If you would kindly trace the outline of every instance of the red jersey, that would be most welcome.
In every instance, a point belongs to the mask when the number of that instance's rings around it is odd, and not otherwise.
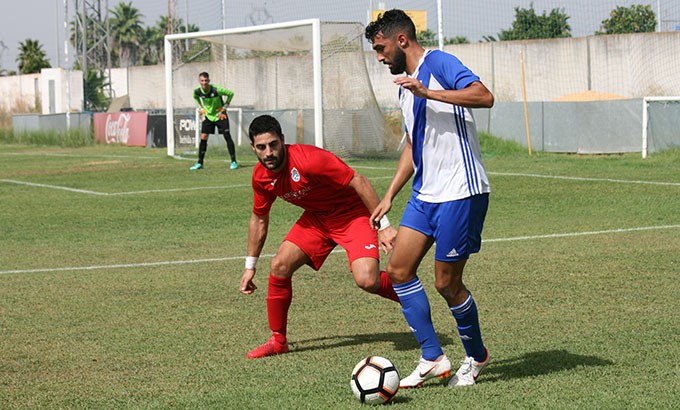
[[[254,194],[253,213],[260,215],[268,214],[273,203],[277,196],[308,211],[321,215],[340,214],[345,212],[362,210],[368,212],[366,206],[353,188],[347,187],[354,175],[354,171],[335,155],[329,152],[314,146],[297,144],[290,145],[286,143],[287,158],[282,170],[277,173],[270,170],[258,162],[253,170],[252,185]]]

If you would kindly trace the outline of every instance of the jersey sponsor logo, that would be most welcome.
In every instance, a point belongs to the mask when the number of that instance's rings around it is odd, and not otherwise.
[[[283,199],[290,202],[291,201],[299,200],[300,199],[307,195],[307,194],[311,189],[311,187],[306,187],[300,191],[296,191],[288,192],[280,196],[283,198]]]
[[[459,254],[455,248],[454,248],[445,256],[450,257],[455,257],[459,255]]]
[[[367,245],[366,244],[365,249],[369,250],[377,247],[376,246],[375,244],[369,244],[371,245]]]
[[[301,177],[297,169],[294,166],[291,171],[291,177],[294,182],[299,182]]]

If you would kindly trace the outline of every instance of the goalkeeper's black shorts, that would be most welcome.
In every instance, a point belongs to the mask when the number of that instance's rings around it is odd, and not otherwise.
[[[201,133],[206,134],[212,134],[215,132],[215,128],[217,128],[219,133],[224,134],[229,132],[229,122],[228,117],[222,120],[214,121],[216,122],[211,121],[206,118],[202,123],[201,129]]]

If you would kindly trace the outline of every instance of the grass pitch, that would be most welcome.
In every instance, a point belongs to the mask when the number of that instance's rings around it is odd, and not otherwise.
[[[256,275],[257,293],[246,297],[238,292],[252,202],[250,175],[256,158],[246,150],[238,152],[242,168],[229,172],[224,153],[210,149],[204,171],[189,172],[190,162],[167,158],[162,150],[117,147],[51,148],[0,144],[0,408],[254,408],[279,409],[360,408],[349,387],[350,371],[362,357],[379,354],[392,360],[404,376],[414,369],[420,350],[396,304],[359,290],[353,283],[344,252],[333,253],[319,273],[304,266],[294,277],[294,296],[289,323],[291,354],[249,361],[244,354],[269,338],[265,302],[269,260],[301,210],[278,200],[272,210],[269,236]],[[431,380],[421,389],[399,391],[392,404],[393,408],[678,408],[680,393],[680,151],[670,151],[642,160],[639,155],[583,156],[536,153],[531,158],[521,151],[487,139],[482,146],[493,189],[481,249],[467,264],[465,279],[479,306],[483,337],[491,353],[491,363],[473,388],[451,389]],[[424,259],[419,275],[429,295],[439,340],[454,364],[463,354],[453,319],[433,285],[433,252]],[[348,162],[369,178],[382,196],[397,164],[393,160]],[[410,192],[407,188],[395,200],[390,219],[396,224]]]

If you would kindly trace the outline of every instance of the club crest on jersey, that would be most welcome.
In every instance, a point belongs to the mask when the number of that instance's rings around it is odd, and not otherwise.
[[[291,171],[291,177],[294,182],[299,182],[300,180],[300,175],[297,169],[294,166]]]

